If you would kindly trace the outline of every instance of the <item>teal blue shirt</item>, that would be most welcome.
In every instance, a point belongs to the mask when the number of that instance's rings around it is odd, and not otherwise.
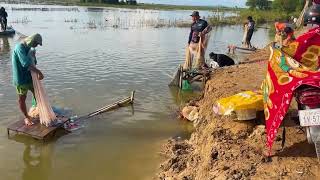
[[[31,58],[28,55],[30,48],[25,45],[26,44],[20,43],[16,45],[12,55],[12,65],[13,79],[13,83],[15,86],[20,85],[28,84],[32,83],[32,78],[30,70],[28,69],[32,62]]]

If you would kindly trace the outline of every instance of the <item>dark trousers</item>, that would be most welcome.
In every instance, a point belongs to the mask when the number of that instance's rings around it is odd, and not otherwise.
[[[254,30],[253,29],[249,29],[247,33],[246,41],[247,45],[251,48],[252,46],[251,45],[251,41],[253,34]]]
[[[7,28],[7,19],[2,17],[1,20],[1,27],[3,31],[4,29],[4,32]]]

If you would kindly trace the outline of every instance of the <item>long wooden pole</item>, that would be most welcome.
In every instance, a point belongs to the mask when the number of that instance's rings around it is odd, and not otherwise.
[[[92,117],[105,112],[112,110],[116,108],[118,108],[130,103],[133,103],[134,99],[135,91],[132,91],[131,94],[131,96],[118,101],[112,104],[101,108],[87,115],[87,117]]]
[[[305,6],[304,7],[301,13],[299,18],[296,23],[297,28],[301,26],[303,21],[304,15],[306,11],[309,6],[309,5],[311,2],[311,0],[306,0]]]

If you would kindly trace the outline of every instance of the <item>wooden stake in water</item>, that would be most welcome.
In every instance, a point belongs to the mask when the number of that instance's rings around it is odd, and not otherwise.
[[[320,137],[318,137],[316,142],[315,143],[316,155],[317,153],[318,160],[320,163]]]

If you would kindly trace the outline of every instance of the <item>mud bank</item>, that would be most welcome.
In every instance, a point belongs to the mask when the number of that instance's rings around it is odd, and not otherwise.
[[[166,160],[160,167],[160,171],[158,175],[158,179],[167,180],[196,180],[219,179],[320,179],[320,168],[313,145],[307,143],[305,134],[299,131],[298,127],[292,126],[287,128],[286,147],[281,151],[282,130],[280,130],[277,139],[273,148],[273,155],[271,161],[265,158],[264,154],[265,150],[265,134],[263,122],[263,114],[260,118],[260,126],[258,121],[242,122],[236,121],[236,117],[232,116],[218,116],[213,113],[212,106],[216,100],[247,90],[258,90],[266,74],[267,60],[269,56],[268,48],[247,56],[244,61],[253,63],[242,64],[217,70],[212,73],[209,81],[207,81],[202,99],[196,102],[197,106],[199,107],[200,121],[197,125],[189,140],[181,141],[171,139],[163,146],[163,150]]]

